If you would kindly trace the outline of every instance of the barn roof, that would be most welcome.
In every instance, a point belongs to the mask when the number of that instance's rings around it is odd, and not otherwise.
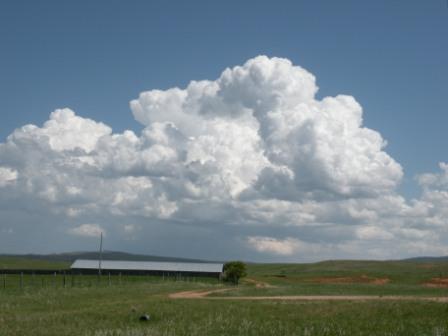
[[[164,262],[142,261],[119,261],[103,260],[101,263],[101,270],[116,270],[149,271],[183,272],[221,273],[223,269],[223,263],[201,263],[179,262]],[[78,259],[69,267],[72,269],[98,269],[99,264],[99,260],[92,260]]]

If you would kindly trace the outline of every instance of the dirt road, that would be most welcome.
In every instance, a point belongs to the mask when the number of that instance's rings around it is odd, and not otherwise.
[[[231,290],[234,288],[224,288],[226,289],[221,289],[205,291],[188,291],[173,293],[169,295],[170,298],[175,299],[196,299],[219,300],[277,300],[300,301],[373,301],[371,300],[379,301],[423,301],[444,302],[448,302],[448,297],[433,297],[411,296],[388,296],[366,295],[322,295],[316,296],[318,295],[270,296],[227,296],[229,297],[207,296],[213,293],[219,293]]]
[[[225,292],[226,291],[233,290],[233,288],[223,288],[225,289],[220,289],[205,291],[186,291],[174,293],[169,294],[169,297],[175,299],[194,299],[213,298],[211,297],[206,297],[210,294],[215,293]]]

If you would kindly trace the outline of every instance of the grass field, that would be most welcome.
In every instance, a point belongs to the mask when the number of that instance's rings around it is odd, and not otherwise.
[[[268,287],[243,286],[234,291],[230,291],[223,295],[295,295],[299,294],[306,295],[401,295],[448,296],[448,281],[438,284],[434,279],[448,280],[448,262],[426,263],[420,263],[401,261],[382,262],[378,261],[327,261],[313,264],[255,264],[249,265],[249,278],[272,285]]]
[[[428,287],[424,284],[435,278],[448,277],[448,263],[427,264],[402,262],[389,263],[344,261],[311,264],[290,265],[269,264],[261,265],[250,265],[248,279],[236,288],[214,295],[235,297],[229,300],[203,299],[170,299],[168,295],[179,291],[221,289],[227,286],[213,280],[198,279],[194,281],[177,281],[151,277],[123,277],[120,282],[118,277],[112,277],[110,284],[106,275],[99,283],[96,276],[84,276],[72,282],[67,278],[65,289],[59,277],[55,283],[51,276],[24,276],[23,288],[17,285],[20,277],[9,275],[6,289],[0,288],[0,335],[199,335],[407,335],[448,335],[448,304],[415,300],[407,302],[397,301],[286,301],[282,300],[264,301],[239,301],[237,295],[282,295],[327,294],[331,295],[360,294],[435,296],[448,296],[448,287]],[[137,318],[144,313],[151,314],[151,321],[141,323]],[[389,279],[374,284],[372,279]]]
[[[66,269],[70,267],[70,263],[66,262],[60,262],[44,260],[29,259],[23,258],[14,257],[0,256],[0,273],[2,269],[56,269],[54,270],[62,269]]]

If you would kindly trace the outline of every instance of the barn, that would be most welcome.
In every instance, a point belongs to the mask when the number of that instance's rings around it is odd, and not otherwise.
[[[77,274],[98,274],[100,266],[102,274],[122,274],[145,275],[157,275],[170,277],[174,276],[199,277],[214,277],[219,278],[223,271],[223,263],[204,263],[182,262],[168,262],[146,261],[101,260],[101,267],[99,260],[94,260],[78,259],[70,266],[72,273]]]

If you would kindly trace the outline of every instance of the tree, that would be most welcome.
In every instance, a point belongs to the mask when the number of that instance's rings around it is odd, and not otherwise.
[[[231,282],[236,285],[238,285],[240,278],[246,277],[247,273],[246,268],[246,264],[240,261],[232,261],[226,263],[223,268],[224,276],[224,280],[230,282]]]

